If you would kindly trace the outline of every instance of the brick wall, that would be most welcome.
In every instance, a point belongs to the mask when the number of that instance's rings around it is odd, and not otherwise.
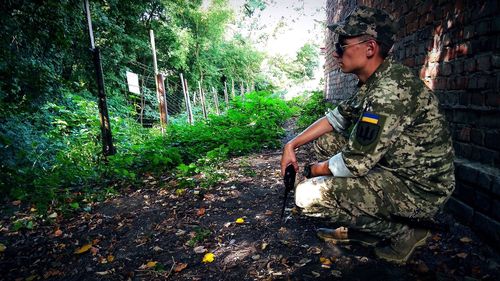
[[[447,118],[452,135],[456,154],[456,167],[457,189],[446,207],[459,218],[472,226],[481,234],[498,245],[500,241],[500,71],[500,5],[497,0],[476,1],[470,0],[455,1],[435,0],[397,1],[381,0],[327,0],[327,16],[328,24],[341,20],[358,4],[380,8],[392,14],[399,23],[398,41],[394,47],[394,57],[411,68],[436,94],[440,100],[441,107]],[[327,30],[325,48],[327,57],[325,67],[325,96],[334,102],[345,99],[353,89],[356,79],[349,75],[342,74],[332,58],[334,35]]]

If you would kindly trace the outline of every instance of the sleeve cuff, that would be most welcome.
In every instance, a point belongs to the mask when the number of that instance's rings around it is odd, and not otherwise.
[[[333,175],[333,176],[338,177],[355,177],[346,166],[342,156],[342,155],[341,151],[329,159],[329,168]]]
[[[347,128],[348,124],[347,126],[348,121],[342,116],[338,110],[338,106],[333,110],[329,110],[327,114],[326,113],[326,117],[331,126],[338,132],[345,132]]]

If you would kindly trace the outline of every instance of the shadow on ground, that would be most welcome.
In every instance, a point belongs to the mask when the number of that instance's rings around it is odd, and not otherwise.
[[[399,266],[376,260],[370,249],[354,245],[337,245],[320,241],[315,236],[315,228],[329,226],[327,222],[304,217],[294,211],[292,199],[288,203],[286,223],[280,219],[283,187],[279,172],[280,150],[269,150],[247,156],[234,158],[224,164],[228,179],[216,186],[208,189],[194,188],[182,193],[168,187],[168,178],[145,178],[143,187],[138,190],[127,189],[124,194],[94,205],[92,210],[67,219],[58,219],[55,223],[42,225],[31,231],[9,232],[9,217],[2,217],[0,240],[6,247],[0,254],[0,280],[256,280],[498,280],[500,259],[498,253],[486,245],[468,228],[458,223],[449,214],[442,214],[438,219],[446,230],[434,231],[426,246],[417,250],[407,265]],[[214,262],[203,264],[202,260],[206,253],[214,253]],[[304,149],[297,154],[304,164],[307,160]],[[244,223],[236,223],[237,218],[242,218]],[[55,229],[62,231],[56,235]]]

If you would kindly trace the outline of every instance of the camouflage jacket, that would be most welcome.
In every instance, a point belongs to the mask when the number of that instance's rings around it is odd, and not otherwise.
[[[391,171],[400,178],[417,194],[425,197],[434,193],[437,197],[448,196],[454,189],[454,173],[453,160],[454,156],[451,139],[444,117],[439,111],[437,98],[425,84],[413,74],[410,69],[387,58],[359,89],[355,95],[339,104],[334,110],[328,112],[326,116],[336,131],[349,135],[348,145],[341,152],[330,159],[329,166],[334,176],[347,177],[358,177],[367,174],[373,167],[377,166]]]

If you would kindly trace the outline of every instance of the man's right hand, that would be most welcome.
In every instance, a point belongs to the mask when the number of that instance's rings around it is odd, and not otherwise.
[[[298,172],[299,168],[295,153],[295,149],[291,143],[287,143],[284,147],[282,156],[281,161],[281,176],[284,176],[285,172],[287,166],[292,165],[293,165],[296,172]]]

